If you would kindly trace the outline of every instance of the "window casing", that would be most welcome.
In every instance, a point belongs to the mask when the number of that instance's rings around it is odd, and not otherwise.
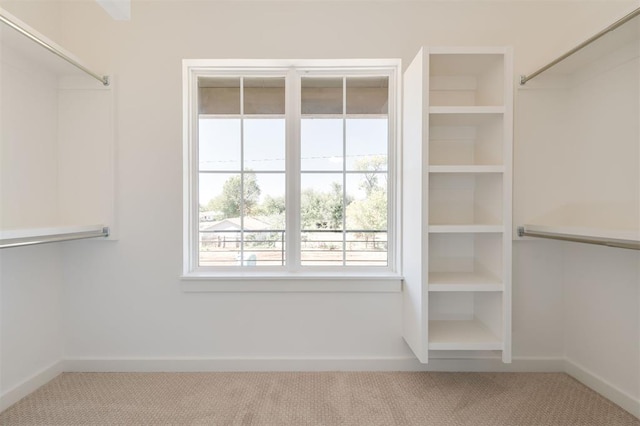
[[[399,60],[329,61],[282,61],[184,60],[184,67],[185,172],[184,193],[184,274],[213,277],[237,276],[336,275],[388,275],[397,273],[397,233],[396,126]]]

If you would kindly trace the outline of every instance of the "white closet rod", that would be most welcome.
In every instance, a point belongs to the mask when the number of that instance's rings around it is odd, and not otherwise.
[[[59,57],[86,73],[101,82],[105,86],[110,86],[109,77],[100,75],[90,70],[58,49],[20,26],[1,13],[0,14],[0,21],[4,23],[18,32]]]
[[[49,235],[40,235],[29,237],[0,239],[0,249],[25,246],[74,240],[104,237],[109,237],[109,227],[101,227],[103,228],[88,231],[72,232]]]
[[[564,241],[602,245],[612,247],[636,250],[640,250],[640,241],[614,239],[610,238],[591,237],[544,231],[546,232],[527,230],[526,225],[517,227],[517,232],[519,237],[531,237],[552,239]]]
[[[605,35],[610,32],[616,29],[637,16],[640,15],[640,7],[639,7],[601,31],[561,56],[534,72],[528,75],[521,75],[520,85],[525,85],[530,80],[567,58]]]

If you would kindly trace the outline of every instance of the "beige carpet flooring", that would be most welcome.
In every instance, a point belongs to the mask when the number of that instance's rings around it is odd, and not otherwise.
[[[627,425],[640,426],[640,421],[625,411],[565,374],[557,373],[443,373],[421,372],[360,372],[266,373],[248,372],[244,373],[64,373],[0,414],[0,425],[331,425],[488,425],[495,426],[592,425],[596,426]]]

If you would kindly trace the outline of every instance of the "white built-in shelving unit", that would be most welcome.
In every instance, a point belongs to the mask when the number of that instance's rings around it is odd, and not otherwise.
[[[510,48],[424,48],[406,71],[405,80],[403,178],[405,194],[420,191],[422,198],[418,204],[413,197],[403,197],[403,227],[421,231],[403,242],[404,299],[404,337],[421,361],[426,362],[440,351],[500,351],[503,362],[511,361],[511,296],[512,80],[512,61]]]
[[[2,123],[0,182],[1,207],[0,218],[0,247],[11,247],[44,242],[49,242],[108,235],[113,239],[115,230],[114,161],[115,157],[114,90],[113,78],[107,84],[86,73],[88,68],[71,53],[1,8],[0,47]],[[34,37],[29,39],[21,30]]]

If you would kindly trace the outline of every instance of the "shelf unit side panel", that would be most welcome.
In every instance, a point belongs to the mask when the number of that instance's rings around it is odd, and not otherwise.
[[[503,290],[502,297],[503,325],[502,333],[503,344],[502,361],[510,364],[512,357],[511,341],[512,337],[512,281],[513,213],[513,144],[514,132],[513,121],[514,85],[511,78],[514,74],[513,67],[513,51],[510,47],[505,50],[504,57],[504,76],[505,110],[503,120],[503,162],[504,166],[503,179],[503,245],[502,252],[503,256],[502,263]]]
[[[403,299],[403,337],[414,353],[421,362],[427,362],[427,353],[428,331],[427,325],[428,313],[428,297],[425,272],[428,268],[428,260],[424,258],[426,251],[426,243],[423,236],[427,229],[425,225],[428,219],[424,217],[428,214],[425,208],[424,196],[415,196],[415,194],[423,194],[428,186],[428,177],[424,170],[424,165],[428,163],[428,152],[426,143],[428,124],[428,80],[425,73],[428,68],[428,55],[422,49],[404,73],[402,165],[402,216],[403,238],[402,243]]]

